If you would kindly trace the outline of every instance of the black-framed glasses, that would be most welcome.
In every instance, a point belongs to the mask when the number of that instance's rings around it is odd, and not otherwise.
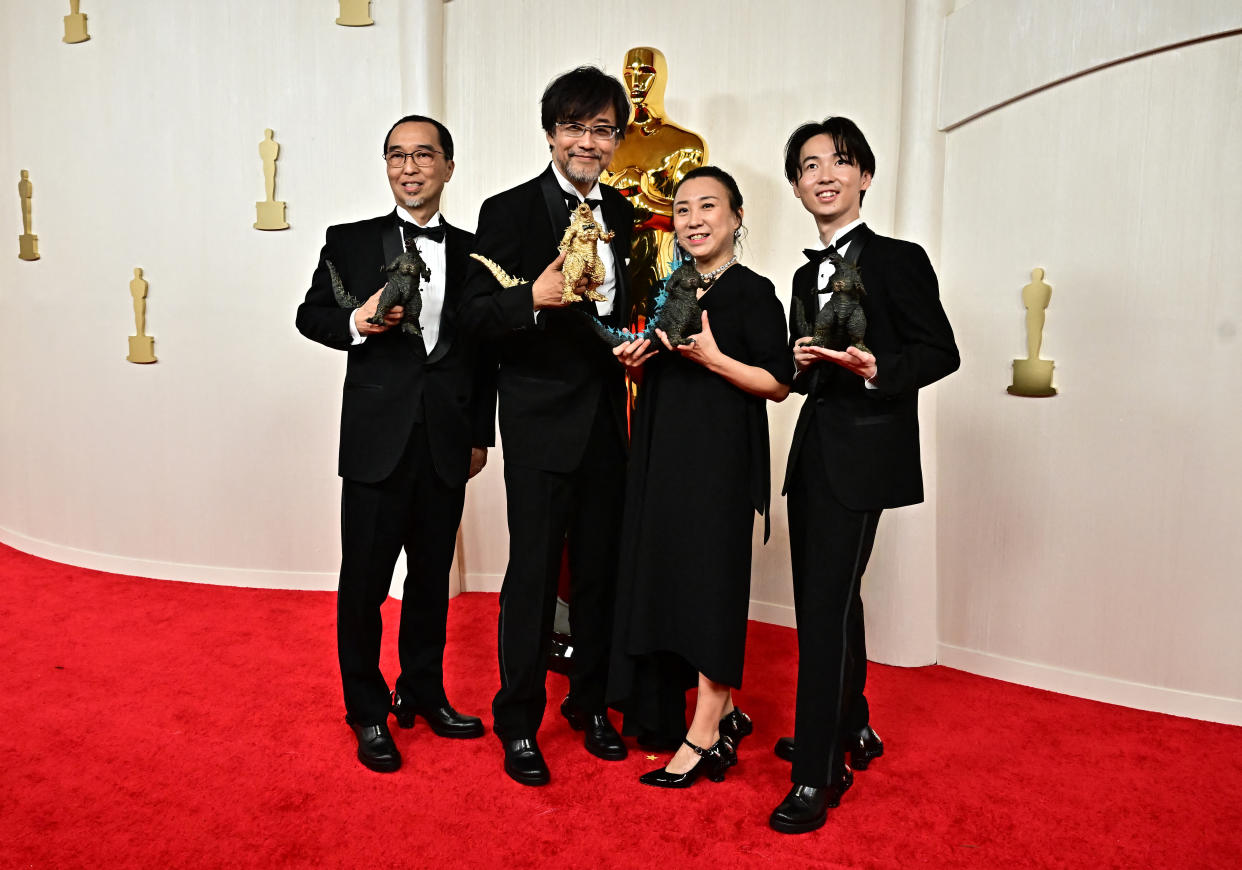
[[[620,128],[612,125],[601,125],[589,126],[574,122],[557,122],[556,126],[569,138],[576,139],[583,137],[589,131],[597,139],[615,139],[620,132]]]
[[[404,168],[407,159],[412,159],[417,167],[430,167],[435,161],[436,155],[444,152],[432,149],[424,149],[420,148],[412,152],[404,152],[398,149],[392,149],[385,154],[385,160],[390,168]]]

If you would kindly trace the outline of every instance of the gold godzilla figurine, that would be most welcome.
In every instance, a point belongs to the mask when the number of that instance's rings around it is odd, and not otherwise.
[[[595,221],[590,206],[585,202],[578,205],[557,249],[566,254],[562,270],[564,277],[562,302],[581,302],[584,297],[576,292],[575,287],[581,277],[587,279],[586,298],[592,301],[606,301],[606,297],[595,289],[604,282],[606,276],[605,267],[598,255],[597,242],[601,240],[608,244],[615,236],[615,232],[603,232]]]

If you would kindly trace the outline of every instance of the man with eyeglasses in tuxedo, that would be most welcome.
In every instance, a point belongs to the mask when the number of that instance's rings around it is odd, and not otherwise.
[[[571,591],[570,625],[575,647],[570,666],[569,693],[559,708],[573,729],[583,731],[585,749],[606,761],[626,758],[626,746],[608,719],[604,697],[611,634],[627,448],[624,371],[608,347],[590,330],[588,314],[618,328],[626,308],[627,276],[633,209],[622,195],[597,181],[611,160],[630,113],[626,91],[618,80],[595,67],[579,67],[556,78],[542,94],[541,117],[552,163],[537,177],[488,199],[481,207],[475,249],[522,283],[506,289],[481,265],[473,265],[466,290],[470,300],[465,317],[492,339],[499,356],[499,418],[504,455],[510,549],[500,600],[498,653],[501,687],[493,702],[494,728],[504,747],[504,771],[520,784],[535,786],[549,782],[550,773],[536,741],[546,704],[546,664],[563,549],[567,540]],[[616,233],[611,243],[597,246],[607,276],[598,289],[605,301],[563,302],[560,243],[574,208],[587,201],[601,230]]]
[[[452,136],[442,123],[426,116],[410,115],[397,120],[384,140],[383,156],[397,208],[381,217],[329,227],[311,286],[297,312],[296,326],[305,337],[348,354],[343,394],[339,458],[342,556],[337,599],[338,650],[347,719],[357,738],[357,759],[379,773],[398,770],[402,759],[386,723],[391,711],[402,728],[412,728],[419,715],[439,737],[472,738],[484,735],[481,718],[458,713],[445,696],[443,670],[449,579],[467,479],[481,471],[494,438],[494,362],[460,326],[459,311],[473,235],[448,224],[439,211],[442,192],[454,171]],[[385,282],[384,268],[404,251],[416,249],[431,273],[421,284],[420,336],[401,328],[403,307],[393,307],[379,323],[372,323]],[[381,607],[387,596],[397,556],[403,547],[407,557],[398,639],[400,671],[392,694],[380,669]],[[337,298],[329,262],[351,300]]]

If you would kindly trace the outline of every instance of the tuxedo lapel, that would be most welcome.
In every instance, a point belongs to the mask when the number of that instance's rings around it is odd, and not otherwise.
[[[382,232],[383,261],[380,268],[385,268],[404,250],[399,225],[400,221],[394,208],[387,223]]]
[[[569,212],[566,204],[565,195],[560,186],[550,165],[539,178],[539,185],[554,234],[552,242],[553,246],[558,246],[570,222]]]
[[[860,224],[853,233],[843,259],[852,265],[857,265],[867,242],[876,234],[865,224]]]

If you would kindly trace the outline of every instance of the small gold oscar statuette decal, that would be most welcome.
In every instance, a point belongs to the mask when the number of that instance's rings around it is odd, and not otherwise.
[[[265,201],[256,203],[257,219],[253,226],[260,230],[284,230],[290,225],[285,221],[285,202],[274,201],[276,166],[276,161],[279,154],[280,147],[273,137],[273,129],[265,129],[265,137],[259,145],[259,153],[262,159],[265,184]]]
[[[1026,323],[1028,358],[1013,360],[1013,382],[1006,391],[1013,395],[1028,397],[1049,397],[1057,395],[1057,391],[1052,385],[1054,362],[1050,360],[1043,360],[1039,358],[1045,320],[1045,311],[1050,302],[1052,287],[1043,280],[1045,273],[1042,268],[1034,268],[1031,273],[1032,281],[1022,289],[1022,300],[1027,312]]]
[[[129,286],[132,299],[136,334],[129,337],[129,352],[126,358],[132,363],[145,364],[158,362],[153,350],[154,338],[145,334],[146,302],[148,283],[143,277],[143,269],[135,267],[133,271],[134,277]]]
[[[87,16],[79,12],[80,0],[70,0],[70,14],[64,17],[64,33],[63,42],[70,44],[85,42],[90,39],[87,29]]]
[[[33,186],[27,170],[21,170],[18,190],[20,199],[23,228],[23,232],[19,237],[19,259],[31,261],[41,259],[38,250],[38,237],[32,231],[32,204]]]
[[[370,0],[339,0],[339,6],[340,16],[334,20],[336,24],[344,26],[366,26],[375,24],[369,14]]]

